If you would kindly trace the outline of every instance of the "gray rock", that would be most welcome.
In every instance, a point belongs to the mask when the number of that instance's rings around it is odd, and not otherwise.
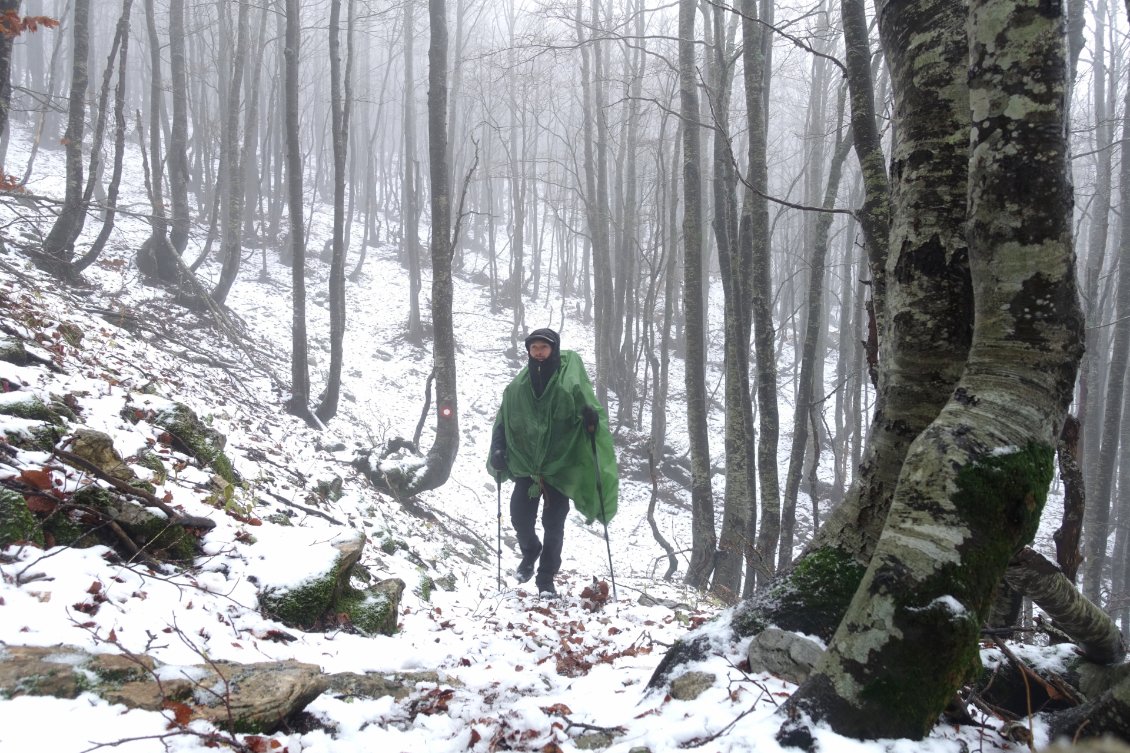
[[[577,748],[581,750],[601,750],[608,747],[613,743],[615,739],[613,735],[607,732],[593,731],[588,731],[574,738],[574,743]]]
[[[669,691],[672,698],[679,700],[694,700],[713,685],[717,677],[712,673],[689,671],[672,680]]]
[[[748,649],[748,659],[752,673],[767,672],[792,683],[799,684],[807,678],[823,652],[823,648],[813,640],[799,634],[775,628],[767,628],[755,636]]]

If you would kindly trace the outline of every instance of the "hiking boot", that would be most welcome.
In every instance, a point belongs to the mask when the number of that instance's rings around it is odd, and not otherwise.
[[[539,596],[544,599],[555,599],[558,595],[552,580],[542,581],[539,579],[537,586],[539,592]]]
[[[523,557],[514,574],[518,584],[527,582],[533,577],[536,564],[540,555],[542,547],[539,542],[536,550],[529,555]]]
[[[528,581],[533,577],[534,571],[534,563],[522,561],[516,569],[514,574],[517,582],[520,584]]]

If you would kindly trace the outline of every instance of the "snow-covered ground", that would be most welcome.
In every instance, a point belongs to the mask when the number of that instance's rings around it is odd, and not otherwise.
[[[456,279],[455,306],[461,446],[449,483],[409,507],[378,493],[349,464],[357,451],[415,431],[432,356],[403,340],[408,298],[407,277],[391,244],[372,248],[359,282],[350,283],[342,407],[325,432],[314,432],[284,411],[288,395],[271,376],[289,378],[290,272],[267,253],[268,280],[258,280],[259,252],[251,253],[228,301],[245,337],[243,348],[141,281],[131,255],[149,233],[144,222],[121,216],[104,258],[87,273],[91,289],[66,288],[32,266],[13,243],[0,258],[0,320],[62,366],[61,372],[0,363],[0,378],[44,395],[74,395],[84,424],[108,433],[127,458],[157,442],[159,429],[123,419],[123,408],[173,400],[187,404],[227,437],[227,449],[246,484],[226,510],[209,503],[209,474],[169,450],[167,460],[179,468],[155,492],[188,513],[215,520],[195,569],[171,575],[107,561],[104,549],[9,547],[0,560],[0,647],[74,645],[93,652],[142,651],[171,666],[218,660],[246,662],[293,659],[318,665],[326,672],[436,671],[440,682],[403,701],[342,699],[326,693],[309,706],[321,729],[276,733],[277,750],[312,753],[578,750],[577,736],[600,728],[617,732],[609,751],[651,750],[776,751],[777,705],[793,688],[775,677],[743,673],[744,643],[694,668],[716,675],[714,686],[694,701],[674,700],[645,686],[668,644],[721,611],[703,595],[657,578],[666,564],[645,520],[651,483],[624,476],[619,511],[609,530],[619,600],[598,605],[582,594],[595,581],[611,581],[603,529],[569,518],[558,601],[544,602],[508,577],[519,556],[504,511],[500,584],[495,552],[500,528],[498,490],[484,466],[491,424],[503,387],[521,365],[507,358],[511,311],[491,313],[487,291],[469,280],[485,263],[471,254]],[[407,584],[396,635],[371,639],[344,631],[293,634],[298,639],[282,644],[267,637],[282,626],[259,615],[255,582],[298,580],[333,556],[328,542],[347,528],[363,531],[369,540],[361,563],[377,577],[400,577]],[[75,753],[108,746],[127,753],[206,750],[206,738],[169,729],[169,713],[129,710],[86,694],[72,700],[23,696],[0,701],[0,750]],[[928,740],[856,742],[819,730],[820,749],[840,752],[1006,750],[1016,748],[988,728],[939,726]],[[526,304],[527,327],[552,326],[592,366],[592,331],[577,318],[560,319],[575,303],[556,299],[552,277],[542,283],[549,296]],[[314,260],[307,281],[313,392],[319,393],[328,362],[327,267]],[[656,512],[660,528],[679,550],[690,546],[685,496],[664,481],[666,493]],[[40,151],[31,190],[61,196],[62,154]],[[18,201],[0,199],[5,239],[36,232]],[[0,476],[53,467],[49,455],[24,452],[0,465]],[[320,249],[329,227],[330,211],[321,208],[313,219],[309,249]],[[669,417],[670,443],[680,449],[684,418],[675,397]],[[26,139],[17,128],[8,151],[9,165],[26,160]],[[77,348],[56,335],[65,322],[84,333]],[[342,478],[340,499],[317,494],[318,484]],[[57,482],[71,487],[91,480],[54,471]],[[88,609],[93,582],[101,585],[97,610]],[[291,528],[267,521],[279,513],[293,516]],[[129,314],[137,323],[116,327],[113,314]],[[678,364],[670,375],[674,393],[682,393]],[[98,230],[92,217],[79,248]],[[189,729],[204,734],[212,727],[197,720]],[[454,590],[429,585],[449,576]],[[421,446],[430,446],[431,416]]]

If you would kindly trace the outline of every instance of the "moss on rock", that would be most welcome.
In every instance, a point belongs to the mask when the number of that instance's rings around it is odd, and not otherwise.
[[[20,399],[8,399],[0,403],[0,414],[49,423],[60,426],[64,424],[65,414],[54,405],[46,403],[39,395],[29,394]],[[8,393],[15,395],[20,395],[20,393]]]
[[[357,630],[366,635],[393,635],[397,630],[399,600],[406,585],[399,579],[389,579],[363,591],[349,589],[339,602],[339,609],[348,615],[351,623]]]
[[[268,589],[260,594],[260,605],[267,616],[277,619],[287,625],[308,630],[315,626],[333,603],[338,585],[337,571],[336,567],[289,589]]]
[[[8,489],[0,488],[0,549],[19,542],[31,542],[40,547],[44,546],[44,533],[41,525],[29,508],[23,495]]]
[[[226,439],[223,434],[204,424],[191,409],[184,405],[178,403],[160,412],[153,418],[153,424],[167,431],[183,449],[230,483],[237,483],[239,479],[230,460],[223,451],[226,444]]]
[[[744,637],[757,634],[772,624],[784,629],[817,636],[826,641],[830,639],[843,616],[863,577],[866,568],[840,549],[824,547],[805,554],[790,571],[780,577],[759,595],[743,604],[734,615],[731,624],[738,636]]]

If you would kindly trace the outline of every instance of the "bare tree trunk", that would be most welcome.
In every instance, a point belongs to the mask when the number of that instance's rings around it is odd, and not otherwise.
[[[780,534],[781,510],[777,455],[779,436],[779,414],[777,400],[777,361],[772,313],[772,282],[770,233],[768,204],[767,131],[765,95],[769,80],[765,68],[764,41],[768,34],[758,22],[759,10],[757,0],[742,0],[744,89],[749,136],[748,157],[749,184],[743,204],[739,242],[750,257],[749,287],[750,320],[747,325],[753,328],[756,363],[756,384],[759,427],[757,454],[757,470],[760,487],[761,526],[743,595],[749,597],[755,584],[764,584],[776,571],[775,556]]]
[[[685,375],[692,476],[692,554],[685,580],[688,585],[701,589],[708,583],[714,567],[714,556],[717,543],[711,486],[706,401],[705,365],[706,361],[704,304],[703,300],[702,215],[701,177],[699,171],[701,160],[701,139],[698,124],[699,119],[694,28],[696,0],[679,0],[679,55],[680,111],[683,120],[684,232],[684,303],[686,323],[686,342]]]
[[[187,246],[190,228],[190,219],[188,199],[188,185],[189,181],[187,157],[188,94],[186,67],[184,12],[184,0],[169,0],[169,42],[172,95],[172,120],[169,143],[168,160],[172,218],[170,241],[177,254],[182,254]]]
[[[165,208],[163,191],[164,179],[161,145],[161,103],[164,89],[161,68],[160,41],[157,31],[154,0],[146,0],[145,6],[151,68],[149,125],[148,130],[148,157],[150,169],[151,213],[150,221],[151,234],[138,251],[136,257],[138,267],[145,275],[165,283],[173,283],[179,280],[180,272],[176,252],[168,238],[168,222]]]
[[[754,475],[756,465],[752,432],[752,406],[749,385],[749,283],[752,248],[738,243],[737,180],[735,161],[730,145],[729,122],[730,97],[733,75],[733,51],[725,33],[723,9],[715,7],[713,11],[714,41],[707,92],[711,99],[710,109],[714,119],[714,234],[717,244],[724,299],[724,369],[726,470],[723,515],[711,592],[727,603],[735,602],[741,593],[743,569],[751,556],[756,516],[754,500],[756,486]]]
[[[424,336],[419,297],[422,283],[421,278],[418,228],[419,216],[419,188],[417,184],[416,125],[414,92],[415,78],[414,74],[415,6],[416,0],[405,0],[403,21],[404,47],[404,95],[403,126],[404,155],[403,159],[401,199],[402,207],[402,237],[403,251],[409,272],[409,309],[406,330],[407,341],[416,344],[423,344]]]
[[[787,567],[792,561],[797,499],[809,440],[809,422],[813,420],[818,395],[816,362],[819,358],[817,345],[824,327],[825,314],[823,301],[825,292],[825,270],[834,205],[842,172],[842,167],[851,144],[850,136],[845,139],[841,129],[832,159],[822,204],[824,211],[817,219],[809,263],[810,271],[807,294],[806,329],[802,348],[800,372],[795,402],[793,437],[783,502],[780,547],[777,560],[779,568]],[[818,448],[812,447],[812,454],[815,463],[819,456]],[[815,504],[817,492],[813,487],[810,491]],[[819,440],[813,431],[813,442]]]
[[[346,327],[345,275],[346,252],[345,237],[345,209],[346,167],[349,138],[349,119],[351,104],[351,88],[350,79],[352,54],[353,1],[348,0],[347,58],[343,77],[341,69],[339,32],[341,0],[332,0],[330,15],[330,59],[332,128],[334,161],[334,203],[333,248],[329,284],[330,326],[330,362],[324,399],[317,409],[317,417],[325,423],[336,414],[339,398],[344,351],[343,345]]]
[[[89,0],[75,0],[73,22],[72,76],[69,101],[69,113],[64,139],[66,158],[66,189],[62,209],[44,242],[44,251],[50,258],[66,263],[74,258],[74,243],[81,232],[85,221],[85,210],[82,203],[84,185],[83,178],[82,148],[85,120],[85,95],[88,82],[89,32]]]
[[[114,226],[117,202],[123,169],[125,146],[126,118],[125,109],[128,51],[131,9],[133,0],[123,0],[123,8],[118,24],[119,45],[117,52],[118,61],[117,66],[118,75],[115,91],[114,114],[115,121],[114,154],[114,162],[107,191],[106,208],[102,226],[98,235],[88,251],[80,258],[75,260],[72,265],[75,272],[81,272],[92,264],[99,256]]]
[[[223,145],[222,151],[220,187],[221,199],[220,224],[221,239],[220,254],[222,265],[220,277],[211,295],[217,304],[223,305],[239,272],[242,255],[242,240],[241,236],[244,194],[243,173],[239,157],[241,139],[239,132],[241,96],[249,35],[249,0],[240,0],[238,10],[233,66],[221,138]]]
[[[451,267],[453,246],[449,175],[446,157],[447,71],[448,39],[445,0],[428,0],[431,24],[429,53],[428,128],[430,165],[432,232],[431,241],[432,283],[432,321],[437,420],[435,440],[428,453],[426,467],[401,493],[411,495],[442,486],[447,480],[458,452],[459,432],[456,358],[452,310],[453,286]]]
[[[300,19],[299,0],[286,0],[285,10],[284,85],[287,181],[289,214],[289,240],[292,263],[292,395],[287,409],[312,425],[318,422],[310,410],[308,351],[305,312],[305,259],[306,255],[303,214],[303,169],[299,127],[299,86]]]
[[[11,102],[12,85],[11,78],[11,63],[12,53],[15,35],[0,34],[0,136],[5,148],[0,153],[0,181],[7,182],[7,173],[5,168],[6,146],[9,135],[9,118]],[[20,0],[0,0],[0,14],[18,14],[20,9]]]
[[[1100,600],[1108,557],[1107,552],[1115,472],[1123,423],[1123,399],[1127,365],[1130,360],[1130,256],[1130,212],[1122,211],[1121,216],[1121,244],[1119,256],[1115,310],[1113,314],[1113,338],[1105,393],[1101,436],[1098,446],[1086,449],[1098,455],[1095,482],[1088,497],[1084,522],[1086,557],[1084,564],[1084,592],[1096,603],[1103,604]],[[1124,107],[1122,160],[1120,171],[1122,208],[1130,207],[1130,152],[1125,145],[1126,134],[1130,134],[1130,113]],[[1130,91],[1126,102],[1130,105]]]

